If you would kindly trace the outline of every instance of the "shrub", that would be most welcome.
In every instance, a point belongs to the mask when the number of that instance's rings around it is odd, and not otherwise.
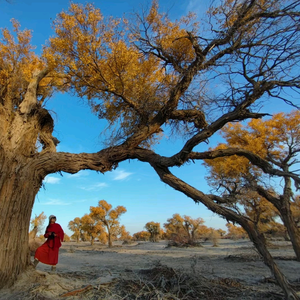
[[[29,242],[29,247],[30,253],[33,257],[34,256],[37,249],[39,247],[42,245],[42,241],[38,238],[34,238],[36,239],[30,239]]]

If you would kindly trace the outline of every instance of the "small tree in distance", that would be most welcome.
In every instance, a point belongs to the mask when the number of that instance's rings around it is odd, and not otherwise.
[[[177,213],[173,214],[172,218],[167,219],[167,223],[164,224],[168,238],[179,244],[195,244],[196,240],[200,237],[200,231],[203,236],[207,232],[207,227],[203,225],[204,221],[202,218],[198,218],[194,219],[189,216],[184,215],[183,217]]]
[[[118,239],[122,241],[128,241],[132,240],[132,235],[131,237],[129,230],[128,232],[123,224],[122,226],[120,226],[119,234],[119,238]]]
[[[91,215],[92,214],[86,214],[81,218],[82,222],[82,230],[88,235],[90,239],[91,245],[95,244],[94,243],[95,238],[99,236],[104,230],[103,226],[101,222],[94,219]]]
[[[145,228],[149,233],[150,235],[149,240],[152,242],[157,242],[161,233],[160,223],[155,222],[151,221],[151,222],[146,223]]]
[[[149,241],[150,237],[150,233],[147,231],[139,231],[141,232],[134,233],[133,236],[134,240],[139,241]]]
[[[39,216],[35,215],[35,217],[31,220],[30,224],[31,222],[32,229],[29,234],[30,236],[30,238],[35,239],[38,232],[39,233],[41,231],[45,220],[47,218],[45,214],[44,216],[44,212],[43,212],[38,215]]]
[[[247,233],[245,231],[241,226],[237,226],[233,224],[229,223],[227,223],[226,226],[228,228],[228,232],[226,236],[227,237],[231,239],[235,240],[248,237],[247,236]]]
[[[118,234],[119,234],[120,226],[119,220],[120,216],[126,212],[126,208],[122,206],[118,206],[114,209],[112,209],[112,205],[107,203],[105,200],[100,200],[97,207],[90,206],[90,216],[94,219],[100,222],[106,228],[108,237],[108,246],[112,248],[112,238]]]
[[[78,244],[81,238],[82,240],[82,222],[81,218],[77,217],[75,217],[74,220],[70,221],[68,225],[68,228],[72,231],[74,232],[72,236],[76,241]]]
[[[74,220],[70,221],[68,225],[68,228],[75,233],[72,234],[72,238],[76,240],[76,241],[78,244],[80,240],[85,241],[85,237],[83,235],[82,223],[82,219],[78,217],[74,218]]]

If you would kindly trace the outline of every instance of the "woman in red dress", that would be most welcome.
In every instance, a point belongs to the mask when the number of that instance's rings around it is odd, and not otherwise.
[[[55,272],[56,270],[56,264],[58,263],[58,259],[59,249],[64,238],[64,232],[60,225],[56,223],[56,218],[54,215],[50,215],[49,220],[49,224],[46,229],[44,237],[47,238],[46,242],[37,249],[35,253],[34,261],[33,263],[35,267],[40,262],[47,264],[52,266],[50,271]]]

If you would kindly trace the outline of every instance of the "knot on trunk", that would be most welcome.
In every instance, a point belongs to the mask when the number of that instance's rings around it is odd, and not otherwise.
[[[54,122],[52,117],[47,109],[43,108],[42,108],[37,105],[33,112],[34,116],[37,118],[37,122],[39,127],[39,140],[43,147],[42,153],[43,152],[56,152],[56,147],[59,143],[58,139],[52,136],[52,134],[54,127]]]

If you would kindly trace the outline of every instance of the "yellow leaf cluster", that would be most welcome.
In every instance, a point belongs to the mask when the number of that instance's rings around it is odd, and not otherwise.
[[[156,235],[160,234],[160,223],[152,221],[147,223],[146,223],[145,227],[150,234],[158,234]]]
[[[44,214],[44,212],[40,213],[39,215],[35,215],[35,216],[31,221],[30,223],[33,229],[35,228],[39,231],[43,225],[44,222],[47,217]]]
[[[2,36],[0,43],[0,84],[3,88],[1,92],[5,91],[5,94],[0,95],[5,99],[6,105],[12,109],[15,109],[21,102],[27,90],[28,85],[34,76],[47,67],[49,70],[49,74],[40,81],[37,92],[37,96],[43,99],[52,94],[53,88],[61,86],[65,81],[62,77],[51,69],[51,66],[46,64],[45,60],[34,53],[35,48],[30,44],[32,35],[30,30],[20,30],[20,25],[14,18],[12,21],[13,28],[12,32],[5,28],[1,30]]]
[[[134,233],[133,236],[134,239],[140,241],[148,241],[150,238],[150,233],[147,231],[139,231],[141,232]]]
[[[222,133],[227,143],[218,145],[215,149],[225,149],[229,147],[238,148],[250,151],[271,162],[275,162],[279,167],[286,158],[288,164],[293,160],[295,154],[299,151],[300,141],[300,127],[299,123],[300,117],[300,111],[296,110],[289,113],[280,113],[276,114],[271,118],[266,120],[258,119],[253,119],[246,124],[238,123],[229,124],[223,128]],[[222,157],[211,160],[204,161],[210,167],[210,175],[209,180],[212,185],[219,187],[221,183],[228,188],[234,188],[238,187],[240,194],[238,198],[238,203],[242,204],[248,217],[250,217],[258,226],[262,232],[266,232],[279,228],[274,219],[278,212],[273,205],[261,197],[255,192],[248,190],[243,190],[244,178],[258,178],[262,175],[262,171],[257,167],[253,166],[246,158],[237,156],[232,156],[228,157]]]
[[[127,211],[125,207],[121,206],[118,206],[114,209],[112,209],[112,205],[108,203],[104,200],[100,200],[98,204],[99,205],[95,207],[91,206],[90,209],[91,214],[89,215],[93,218],[100,221],[104,224],[109,227],[113,226],[117,226],[119,225],[118,220],[121,214],[125,213]]]
[[[173,214],[172,218],[167,219],[167,223],[163,224],[166,229],[166,235],[170,238],[175,235],[189,237],[187,238],[195,239],[195,238],[200,236],[204,232],[207,227],[203,225],[204,221],[202,218],[198,218],[194,219],[189,216],[184,215],[183,218],[180,214],[176,213],[177,214]]]
[[[232,239],[235,240],[248,237],[247,236],[247,234],[243,228],[239,226],[236,226],[230,223],[227,223],[226,225],[228,232],[227,236]]]
[[[300,145],[300,128],[299,124],[300,114],[300,110],[296,110],[289,113],[281,113],[275,114],[270,120],[253,119],[245,126],[241,125],[240,123],[230,124],[223,129],[223,134],[229,146],[234,147],[239,147],[257,154],[263,158],[267,158],[267,156],[272,156],[273,159],[278,160],[289,153],[289,147],[296,148]]]
[[[87,214],[85,214],[81,219],[82,225],[81,229],[87,233],[87,234],[93,238],[97,237],[100,233],[104,231],[104,229],[101,223],[101,222],[98,221],[92,218],[91,215]]]
[[[79,4],[72,4],[68,11],[60,13],[55,23],[56,36],[50,39],[49,45],[44,50],[44,57],[49,65],[55,66],[58,72],[63,72],[68,74],[72,86],[78,95],[89,99],[94,110],[100,117],[104,117],[113,123],[122,118],[122,127],[126,128],[136,122],[135,113],[140,112],[150,115],[164,103],[165,94],[164,87],[170,85],[174,79],[171,75],[167,74],[157,58],[152,55],[142,55],[134,45],[124,38],[126,31],[126,21],[112,18],[105,20],[100,11],[90,4],[84,6]]]
[[[252,167],[248,160],[243,157],[234,155],[229,157],[222,157],[211,160],[205,160],[205,162],[211,169],[211,179],[217,182],[221,178],[230,178],[234,182],[239,182],[239,177],[245,175],[249,173]],[[228,149],[229,145],[224,144],[219,144],[214,150]]]
[[[275,114],[270,120],[252,119],[246,126],[239,123],[231,123],[224,127],[222,133],[227,142],[226,144],[220,144],[214,149],[225,149],[229,147],[242,148],[260,156],[265,159],[269,157],[278,162],[283,158],[287,156],[292,149],[297,149],[300,144],[300,125],[299,127],[300,112],[296,110],[289,113],[281,113]],[[211,171],[212,177],[217,181],[220,177],[227,177],[238,182],[240,176],[244,176],[251,172],[255,175],[259,175],[261,171],[250,163],[248,159],[238,156],[233,156],[229,157],[224,157],[205,161],[206,164],[211,167]]]
[[[156,45],[166,54],[177,62],[180,62],[183,66],[191,61],[195,58],[195,54],[191,40],[188,37],[187,31],[181,27],[186,26],[191,25],[193,31],[197,28],[197,23],[191,24],[195,16],[192,13],[178,21],[173,22],[164,14],[159,13],[159,7],[157,1],[153,1],[152,6],[146,19],[151,29],[153,36],[155,36],[154,40]]]
[[[278,223],[274,220],[279,214],[278,210],[274,206],[274,205],[259,195],[254,191],[247,190],[247,193],[241,196],[240,202],[245,208],[246,215],[256,224],[260,232],[266,233],[270,233],[276,229]],[[271,193],[273,191],[268,191]]]
[[[26,90],[27,86],[35,72],[44,68],[44,64],[40,58],[34,53],[34,47],[30,45],[31,38],[31,34],[30,30],[20,31],[20,25],[16,20],[12,20],[13,32],[10,32],[7,28],[1,29],[2,36],[0,43],[0,85],[6,87],[8,91],[7,93],[12,99],[15,95],[18,99],[20,94],[24,94]]]

